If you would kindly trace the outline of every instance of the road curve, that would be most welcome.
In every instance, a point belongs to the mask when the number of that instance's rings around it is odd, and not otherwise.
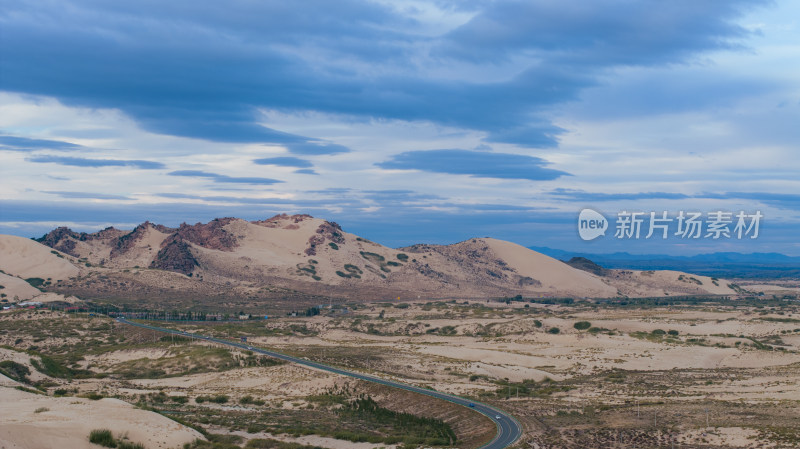
[[[370,382],[426,395],[470,408],[490,418],[497,425],[497,433],[491,441],[479,449],[499,449],[508,447],[518,440],[522,432],[520,425],[513,416],[501,410],[485,404],[461,397],[419,387],[412,385],[333,367],[324,364],[245,344],[207,336],[133,322],[121,317],[117,319],[117,322],[151,330],[199,339],[251,351],[286,361]]]

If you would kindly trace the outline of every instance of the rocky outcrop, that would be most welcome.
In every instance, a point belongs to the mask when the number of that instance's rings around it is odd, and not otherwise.
[[[156,257],[150,265],[150,268],[176,272],[190,276],[199,264],[197,260],[192,253],[189,244],[179,238],[173,236],[165,241],[163,247],[158,253]]]
[[[235,218],[218,218],[206,224],[198,223],[194,225],[190,225],[183,223],[173,235],[176,239],[190,242],[194,244],[205,248],[223,251],[230,251],[238,246],[236,237],[225,230],[224,226],[235,220]]]
[[[311,236],[308,241],[308,246],[304,251],[307,256],[312,256],[317,254],[317,247],[323,245],[327,241],[337,244],[341,244],[345,243],[343,232],[340,226],[334,222],[325,221],[316,229],[316,234]]]
[[[147,231],[152,225],[148,220],[142,224],[138,226],[132,231],[119,237],[114,242],[109,256],[113,259],[126,253],[135,246],[136,242],[140,241],[145,235]]]
[[[313,219],[312,215],[304,214],[289,215],[284,213],[285,214],[279,214],[265,220],[251,221],[251,223],[261,226],[273,228],[283,227],[286,228],[297,228],[293,227],[291,225],[299,223],[308,219]]]
[[[38,242],[57,250],[75,257],[80,257],[75,252],[76,241],[81,239],[81,234],[77,233],[66,227],[59,227],[37,239],[34,239]]]
[[[573,257],[568,261],[564,263],[578,269],[603,277],[610,275],[610,270],[607,269],[584,257]]]

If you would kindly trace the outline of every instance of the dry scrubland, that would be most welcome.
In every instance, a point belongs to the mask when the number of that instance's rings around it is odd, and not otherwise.
[[[522,422],[525,433],[517,448],[654,447],[713,448],[787,448],[800,446],[800,389],[800,315],[796,301],[766,299],[746,301],[678,301],[641,299],[610,303],[576,302],[559,304],[482,302],[376,303],[324,310],[319,316],[209,325],[168,324],[183,329],[236,339],[245,335],[254,344],[360,371],[370,372],[491,403],[509,411]],[[102,317],[76,317],[48,311],[19,311],[0,315],[0,369],[4,374],[0,404],[16,404],[0,407],[0,446],[52,445],[55,434],[67,435],[74,444],[58,443],[59,447],[100,447],[87,442],[90,430],[107,427],[118,439],[150,447],[295,447],[358,448],[387,447],[478,447],[493,435],[494,425],[466,408],[241,352],[122,326]]]

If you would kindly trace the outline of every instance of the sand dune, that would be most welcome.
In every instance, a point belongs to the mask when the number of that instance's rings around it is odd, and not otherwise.
[[[78,275],[79,269],[64,258],[58,257],[51,248],[26,238],[7,235],[0,235],[0,269],[7,273],[24,279],[35,277],[46,279],[51,278],[55,280],[65,279]]]
[[[12,300],[16,297],[21,300],[31,299],[35,296],[43,294],[42,292],[32,286],[27,282],[20,278],[1,273],[0,274],[0,286],[4,286],[0,290],[0,294],[4,294],[6,295],[5,299]]]
[[[131,441],[144,444],[148,448],[177,448],[202,436],[197,431],[177,423],[159,414],[137,408],[120,400],[107,398],[96,401],[72,397],[57,398],[34,394],[6,387],[0,387],[0,447],[7,449],[51,448],[72,449],[95,449],[99,446],[89,443],[88,436],[92,430],[106,428],[118,436],[126,435]]]
[[[479,239],[486,242],[494,253],[523,276],[529,276],[540,281],[544,287],[554,292],[571,292],[580,296],[601,297],[612,296],[616,294],[616,288],[607,285],[598,277],[589,273],[574,268],[560,261],[540,253],[510,242],[489,238]]]
[[[474,238],[450,245],[419,244],[403,248],[390,248],[346,232],[335,223],[305,215],[279,215],[260,221],[225,218],[172,228],[146,222],[129,231],[110,228],[91,234],[77,233],[65,228],[58,228],[38,240],[84,260],[93,272],[102,273],[104,282],[86,287],[90,289],[102,288],[102,293],[128,294],[130,282],[147,283],[147,287],[174,288],[178,282],[191,290],[202,291],[279,287],[308,294],[359,299],[418,298],[478,298],[512,296],[535,297],[591,297],[595,298],[690,295],[697,294],[736,294],[727,281],[673,271],[583,270],[516,244],[491,238]],[[0,236],[0,269],[22,278],[33,277],[60,279],[77,275],[80,269],[44,245],[20,237]],[[131,280],[119,271],[148,270],[145,275]]]

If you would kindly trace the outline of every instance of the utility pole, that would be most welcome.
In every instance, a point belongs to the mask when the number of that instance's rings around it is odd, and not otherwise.
[[[637,415],[637,419],[640,418],[640,411],[639,402],[637,399],[636,401]]]

